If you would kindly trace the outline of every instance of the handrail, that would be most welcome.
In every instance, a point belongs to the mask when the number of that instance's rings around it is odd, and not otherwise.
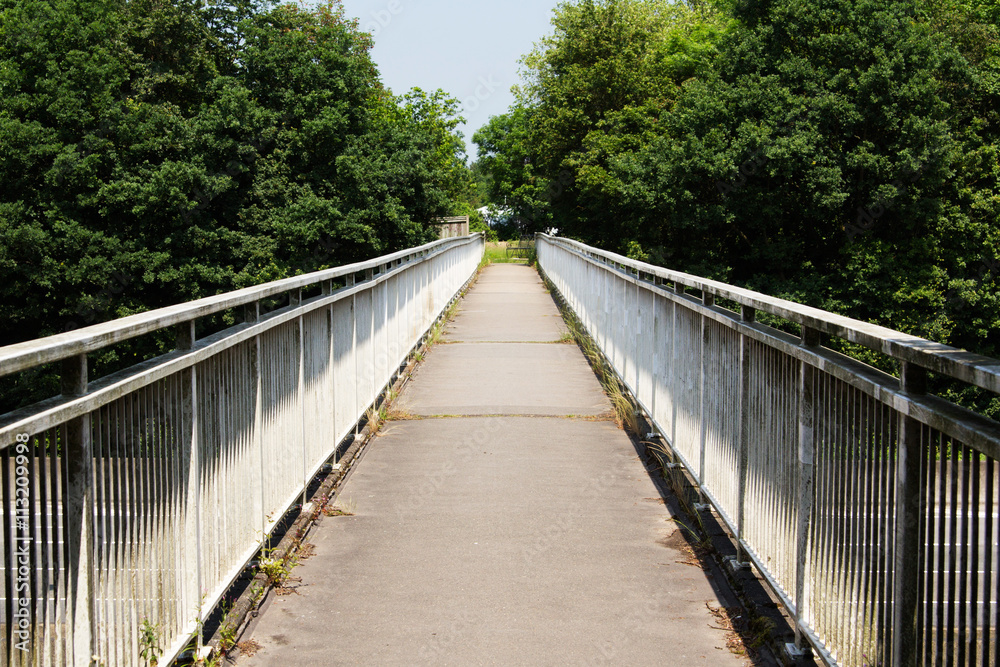
[[[474,242],[482,233],[458,239],[442,239],[411,249],[366,261],[306,274],[138,314],[35,340],[0,347],[0,377],[22,371],[40,365],[92,352],[113,344],[210,315],[299,289],[378,268],[401,261],[407,261],[441,251],[445,248]]]
[[[609,251],[598,250],[574,240],[540,234],[549,241],[570,248],[588,257],[597,258],[722,298],[861,345],[882,353],[996,393],[1000,393],[1000,360],[970,352],[876,325],[724,283],[656,266],[628,258]]]
[[[356,435],[362,419],[387,395],[435,324],[476,273],[484,250],[483,234],[437,241],[411,250],[136,315],[47,338],[0,348],[0,376],[61,359],[62,394],[0,416],[0,504],[4,515],[0,541],[0,594],[0,623],[8,625],[0,654],[11,665],[91,665],[94,657],[103,664],[139,666],[141,634],[154,628],[163,651],[160,664],[170,664],[200,632],[201,624],[295,505],[307,502],[314,476],[327,465],[349,465],[357,452]],[[178,327],[175,349],[93,381],[88,378],[86,352],[167,327]],[[196,319],[241,306],[246,308],[244,322],[196,339]],[[289,304],[261,314],[259,301],[289,292]],[[300,289],[316,285],[320,293],[305,299]],[[25,618],[11,626],[10,609]]]
[[[640,262],[566,239],[537,235],[539,267],[633,401],[648,420],[653,449],[691,484],[682,492],[701,509],[713,508],[736,544],[732,567],[755,567],[794,620],[795,640],[790,657],[810,645],[825,663],[856,666],[878,663],[912,667],[935,660],[962,663],[965,659],[993,664],[1000,599],[1000,423],[927,392],[927,369],[997,392],[1000,361],[763,294]],[[823,345],[821,332],[859,343],[902,362],[898,379]],[[802,326],[797,337],[757,321],[758,310]],[[701,291],[701,299],[685,291],[689,288]]]

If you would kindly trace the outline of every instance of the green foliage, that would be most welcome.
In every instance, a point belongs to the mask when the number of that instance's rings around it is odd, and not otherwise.
[[[18,0],[0,4],[0,259],[0,345],[41,337],[118,317],[414,246],[435,236],[425,223],[449,213],[471,182],[457,125],[457,102],[444,94],[418,91],[397,98],[383,88],[369,54],[372,38],[345,17],[339,2],[330,1],[311,8],[253,0],[232,3],[146,0]],[[98,360],[97,375],[134,361],[136,348]]]
[[[163,650],[160,644],[160,630],[159,626],[151,622],[148,618],[144,618],[140,626],[139,639],[140,659],[151,667],[155,667],[158,663],[159,658],[162,656]]]
[[[493,203],[514,209],[523,229],[558,228],[561,233],[640,259],[754,288],[990,355],[1000,354],[1000,141],[1000,47],[997,2],[848,0],[764,0],[679,4],[650,0],[575,0],[556,8],[553,33],[524,58],[525,78],[516,106],[475,135]]]

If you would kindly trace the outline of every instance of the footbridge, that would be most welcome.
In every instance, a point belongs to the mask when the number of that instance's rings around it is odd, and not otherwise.
[[[492,264],[479,274],[485,241],[477,235],[441,241],[371,261],[272,283],[0,349],[0,377],[56,368],[62,394],[0,417],[0,563],[0,654],[8,665],[184,665],[240,641],[250,649],[238,664],[743,664],[729,649],[724,609],[735,606],[724,574],[759,577],[782,606],[790,627],[786,654],[841,665],[996,665],[1000,559],[1000,427],[927,391],[931,375],[1000,393],[1000,362],[747,290],[652,266],[547,234],[536,237],[537,267]],[[87,359],[132,338],[169,336],[174,350],[107,377],[89,378]],[[724,528],[731,554],[720,568],[697,540],[699,522],[677,512],[689,496],[696,511]],[[888,375],[833,350],[841,340],[872,350],[899,373]],[[289,545],[297,547],[299,565],[290,570]]]

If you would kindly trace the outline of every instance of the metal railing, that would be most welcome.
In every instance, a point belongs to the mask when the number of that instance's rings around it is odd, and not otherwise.
[[[406,362],[410,353],[476,270],[484,249],[482,234],[437,242],[366,262],[289,279],[113,321],[45,339],[0,348],[0,377],[53,362],[62,362],[62,395],[0,418],[0,508],[3,514],[0,542],[0,654],[8,665],[144,665],[142,650],[158,643],[164,665],[177,656],[280,520]],[[177,350],[89,383],[86,356],[121,341],[170,328],[176,331]],[[243,323],[196,340],[195,320],[236,309],[243,311]],[[262,314],[261,301],[287,298],[287,306]]]
[[[797,645],[807,640],[826,663],[848,665],[998,665],[997,615],[1000,596],[1000,424],[926,393],[927,371],[996,393],[1000,390],[1000,361],[725,284],[637,262],[569,240],[538,235],[538,263],[591,336],[736,539],[742,560],[749,557],[795,619]],[[864,345],[901,363],[900,380],[822,346],[823,334]],[[799,338],[755,321],[758,312],[801,326]]]

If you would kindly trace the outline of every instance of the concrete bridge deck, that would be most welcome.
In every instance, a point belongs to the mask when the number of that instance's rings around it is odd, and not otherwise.
[[[628,665],[742,665],[746,660],[726,650],[726,637],[707,607],[728,605],[701,568],[682,563],[684,540],[629,438],[610,420],[611,406],[577,346],[560,341],[565,330],[557,309],[533,269],[518,265],[492,265],[483,272],[438,344],[432,347],[397,402],[397,419],[387,423],[341,491],[339,504],[349,506],[354,516],[326,517],[310,536],[316,553],[293,570],[302,579],[296,594],[271,597],[249,633],[263,647],[255,656],[240,658],[239,665],[524,665],[605,664]]]

